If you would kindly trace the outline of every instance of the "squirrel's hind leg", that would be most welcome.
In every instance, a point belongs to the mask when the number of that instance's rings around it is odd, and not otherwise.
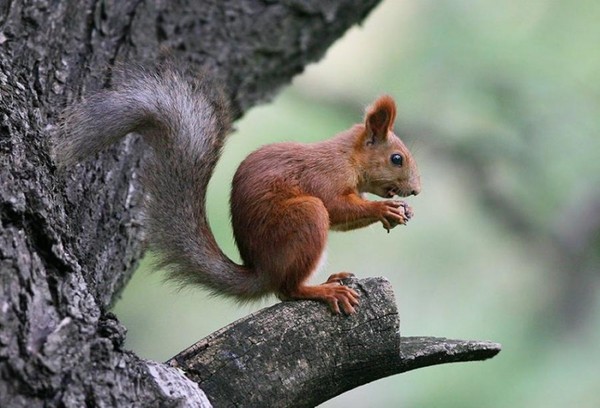
[[[274,290],[280,299],[294,300],[308,299],[326,302],[334,313],[340,313],[340,307],[347,314],[355,313],[355,307],[358,303],[359,294],[354,290],[341,284],[340,280],[354,275],[347,273],[333,274],[326,282],[320,285],[312,286],[304,284],[318,268],[325,250],[329,223],[329,215],[321,200],[314,197],[301,196],[286,200],[282,208],[286,208],[284,217],[280,217],[281,222],[273,228],[278,230],[277,236],[288,238],[276,249],[278,260],[270,265],[278,269],[278,273],[270,274],[277,277],[274,283]]]

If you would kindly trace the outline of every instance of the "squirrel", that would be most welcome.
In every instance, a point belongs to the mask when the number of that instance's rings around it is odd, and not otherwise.
[[[232,117],[228,99],[215,83],[205,77],[189,79],[174,69],[150,70],[138,68],[110,89],[101,91],[64,110],[60,134],[52,145],[58,168],[69,167],[102,150],[133,132],[142,135],[153,151],[142,173],[142,184],[147,194],[145,209],[149,244],[158,254],[158,267],[166,268],[169,277],[183,284],[197,284],[207,287],[214,293],[248,301],[273,293],[283,300],[308,299],[326,302],[334,313],[354,314],[359,303],[359,293],[341,282],[353,274],[344,272],[333,274],[324,284],[309,286],[306,281],[317,268],[325,250],[328,230],[346,231],[381,222],[386,231],[407,222],[414,212],[406,203],[392,198],[419,194],[420,178],[415,161],[406,146],[392,131],[397,107],[391,96],[381,96],[367,109],[364,123],[355,125],[328,140],[308,144],[288,142],[267,145],[250,154],[240,165],[233,179],[230,202],[233,231],[243,264],[237,265],[220,250],[208,225],[205,207],[206,189],[231,128]],[[371,193],[386,199],[370,201],[365,198],[363,193]]]

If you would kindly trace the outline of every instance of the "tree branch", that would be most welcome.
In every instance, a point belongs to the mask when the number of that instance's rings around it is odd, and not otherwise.
[[[362,280],[352,280],[347,283],[361,293],[361,302],[357,314],[352,316],[333,315],[324,304],[311,301],[283,302],[241,319],[200,341],[168,361],[169,365],[183,369],[189,378],[198,383],[214,405],[289,407],[312,407],[346,391],[377,379],[431,365],[455,362],[483,360],[495,356],[502,347],[496,343],[481,341],[450,340],[430,337],[400,337],[398,312],[390,283],[385,278],[370,278]]]

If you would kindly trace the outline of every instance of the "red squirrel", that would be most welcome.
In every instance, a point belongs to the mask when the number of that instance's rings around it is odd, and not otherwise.
[[[200,78],[189,80],[174,70],[151,71],[138,68],[110,90],[102,91],[65,110],[61,135],[54,142],[54,153],[59,166],[66,167],[100,151],[132,132],[140,133],[153,149],[142,176],[143,186],[149,195],[145,204],[149,244],[158,254],[158,266],[166,268],[170,277],[184,284],[201,284],[217,294],[233,296],[242,301],[251,300],[273,293],[281,299],[311,299],[326,302],[335,313],[353,314],[359,302],[359,293],[340,282],[353,274],[343,272],[332,275],[324,284],[308,286],[307,281],[317,268],[325,250],[328,229],[346,231],[381,222],[387,231],[411,219],[412,211],[407,204],[392,197],[415,195],[420,192],[420,179],[415,161],[403,142],[392,132],[397,109],[391,96],[381,96],[367,109],[364,123],[355,125],[328,140],[314,143],[277,143],[264,146],[251,154],[241,163],[233,179],[230,204],[234,236],[244,265],[237,265],[219,249],[208,225],[205,207],[206,189],[231,126],[231,115],[227,98],[211,81]],[[372,193],[386,199],[376,201],[366,200],[363,193]]]

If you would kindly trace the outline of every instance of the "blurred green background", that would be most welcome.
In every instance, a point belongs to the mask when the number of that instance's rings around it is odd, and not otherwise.
[[[368,18],[362,27],[354,28],[328,51],[327,56],[300,76],[271,103],[251,110],[237,125],[238,130],[230,139],[209,191],[209,216],[217,239],[229,256],[238,259],[229,223],[228,190],[236,166],[251,151],[265,143],[288,140],[320,141],[362,120],[363,108],[382,92],[394,95],[400,108],[395,130],[412,150],[421,168],[423,189],[421,195],[407,199],[417,213],[409,225],[386,234],[380,225],[352,232],[330,234],[328,267],[313,281],[322,282],[329,273],[350,270],[360,277],[384,275],[394,283],[404,335],[426,335],[498,341],[504,350],[491,361],[426,368],[372,383],[325,403],[325,407],[600,407],[600,108],[600,3],[596,0],[471,1],[467,0],[386,0]],[[127,288],[114,311],[129,329],[127,346],[143,357],[163,361],[215,330],[267,304],[240,307],[227,300],[211,298],[200,288],[179,292],[162,282],[161,273],[150,273],[146,260]]]

